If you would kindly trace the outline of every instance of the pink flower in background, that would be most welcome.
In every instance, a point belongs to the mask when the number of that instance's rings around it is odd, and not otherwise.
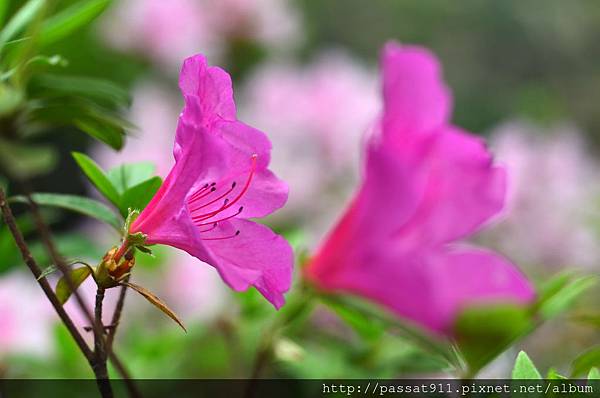
[[[369,298],[387,307],[399,315],[439,334],[452,335],[455,317],[465,306],[500,301],[527,303],[534,299],[535,293],[529,282],[509,261],[490,251],[456,242],[468,237],[503,208],[505,188],[505,171],[495,166],[481,139],[461,130],[449,123],[451,104],[450,93],[441,79],[439,65],[434,55],[422,48],[389,43],[384,50],[382,60],[384,112],[367,145],[363,182],[347,211],[306,270],[308,278],[323,290],[349,292]]]
[[[32,276],[20,271],[14,271],[0,276],[0,359],[7,354],[15,354],[19,353],[45,355],[51,353],[53,342],[53,326],[60,320],[45,297],[43,292]]]
[[[322,55],[309,65],[303,67],[273,64],[265,66],[253,75],[247,85],[242,100],[242,112],[245,118],[261,129],[272,132],[271,137],[274,143],[273,167],[289,183],[293,193],[289,202],[279,216],[301,215],[303,224],[312,223],[324,219],[330,223],[340,210],[339,201],[349,194],[357,179],[361,134],[374,119],[379,108],[376,74],[341,52],[331,51]],[[303,217],[310,212],[311,217]]]
[[[205,57],[199,55],[186,59],[180,78],[180,85],[185,101],[185,107],[179,119],[174,146],[175,164],[159,191],[131,226],[130,233],[142,232],[147,235],[147,244],[164,244],[178,248],[217,268],[222,278],[235,290],[244,290],[253,285],[278,308],[284,303],[283,293],[289,289],[293,262],[292,251],[287,242],[266,227],[248,220],[265,216],[282,207],[287,199],[287,186],[268,170],[271,146],[269,141],[263,133],[237,120],[231,80],[228,74],[220,68],[207,66]]]
[[[197,259],[179,250],[173,250],[168,259],[175,263],[162,278],[160,287],[164,293],[164,298],[171,308],[184,319],[207,320],[214,318],[224,306],[227,301],[226,292],[217,272],[211,267],[199,266]]]
[[[557,268],[568,266],[594,267],[598,265],[600,254],[597,243],[597,230],[592,221],[598,217],[598,211],[592,211],[590,206],[598,200],[600,188],[597,178],[599,167],[586,152],[582,134],[569,125],[560,125],[542,129],[531,124],[515,121],[501,125],[492,131],[492,143],[499,160],[505,164],[511,176],[508,192],[506,216],[496,229],[483,235],[483,240],[500,249],[509,253],[521,263],[532,267]]]
[[[298,17],[289,3],[281,0],[122,0],[104,20],[103,33],[107,40],[115,47],[125,51],[134,49],[147,55],[173,71],[187,55],[201,51],[210,55],[210,58],[218,58],[222,56],[229,41],[239,39],[253,41],[271,48],[283,48],[290,47],[299,35],[300,27]]]

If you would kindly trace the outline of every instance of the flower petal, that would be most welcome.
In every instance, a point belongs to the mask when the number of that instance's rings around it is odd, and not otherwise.
[[[445,243],[465,237],[472,233],[485,222],[501,211],[504,205],[506,185],[506,174],[504,168],[496,166],[482,139],[453,127],[449,127],[438,133],[430,150],[421,160],[417,167],[427,175],[427,183],[418,209],[408,223],[397,233],[404,236],[404,243],[421,245]]]
[[[384,111],[383,130],[384,135],[399,139],[406,135],[426,133],[431,131],[447,122],[451,109],[451,95],[443,81],[439,64],[437,58],[431,52],[424,48],[415,46],[404,46],[394,42],[389,42],[384,48],[381,62],[383,78]]]
[[[217,116],[223,119],[230,120],[235,120],[236,110],[233,95],[232,81],[228,73],[219,67],[213,66],[208,66],[206,58],[199,54],[188,58],[184,62],[180,76],[179,85],[184,98],[194,97],[199,98],[204,115],[209,116]]]
[[[203,244],[208,249],[215,261],[212,265],[216,267],[223,278],[234,290],[239,291],[245,290],[251,285],[255,286],[276,308],[280,308],[285,302],[283,294],[289,290],[291,284],[293,257],[292,249],[285,239],[274,233],[268,227],[249,221],[235,219],[229,222],[222,223],[216,232],[211,231],[211,235],[219,236],[233,236],[239,230],[240,234],[230,239],[222,240],[204,240]]]
[[[523,304],[531,302],[535,295],[534,289],[523,275],[507,260],[492,252],[477,248],[461,249],[442,249],[430,252],[393,252],[393,242],[389,240],[389,251],[374,246],[355,252],[352,257],[346,257],[344,266],[320,275],[317,281],[319,286],[327,290],[353,293],[370,299],[388,308],[403,318],[436,333],[450,336],[455,319],[459,311],[472,304],[512,303]]]
[[[435,278],[435,307],[439,315],[432,326],[450,333],[459,312],[471,305],[482,305],[500,303],[509,303],[523,305],[530,303],[535,299],[535,289],[522,273],[508,260],[491,251],[479,248],[467,247],[469,248],[450,248],[432,255],[428,258],[427,265],[431,278]]]

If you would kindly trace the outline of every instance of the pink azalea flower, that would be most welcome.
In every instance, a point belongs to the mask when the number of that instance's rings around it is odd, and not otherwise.
[[[267,64],[256,71],[247,83],[240,110],[247,120],[261,129],[274,132],[271,137],[274,145],[272,167],[289,185],[293,193],[284,210],[278,213],[277,217],[289,221],[292,217],[303,224],[305,232],[322,231],[339,216],[339,200],[350,194],[358,178],[358,165],[361,132],[369,126],[377,114],[380,102],[378,95],[376,73],[363,65],[357,60],[338,50],[329,50],[319,55],[311,64],[300,66],[281,63]]]
[[[507,197],[507,213],[500,224],[482,237],[485,242],[511,254],[520,264],[541,272],[568,266],[597,267],[600,259],[600,251],[597,244],[597,229],[592,220],[597,216],[594,204],[600,192],[600,185],[597,180],[598,165],[589,152],[582,133],[572,126],[563,123],[543,128],[523,121],[510,121],[502,124],[493,130],[491,140],[499,161],[505,165],[511,176]],[[536,233],[531,232],[531,225],[536,225]]]
[[[442,79],[437,59],[425,49],[389,43],[384,50],[382,60],[384,112],[367,145],[363,182],[347,211],[307,268],[307,276],[323,290],[350,292],[373,300],[387,307],[400,316],[441,335],[452,335],[454,321],[459,311],[467,305],[503,301],[527,303],[534,299],[535,293],[528,281],[509,261],[490,251],[456,243],[470,235],[503,208],[505,192],[505,171],[501,168],[494,166],[482,140],[450,124],[451,96]]]
[[[300,19],[298,13],[290,2],[279,0],[120,0],[106,17],[102,26],[102,34],[111,45],[124,51],[136,50],[161,64],[169,73],[178,67],[181,59],[188,54],[200,52],[208,54],[210,59],[222,59],[227,52],[227,47],[231,41],[242,39],[257,43],[271,50],[286,51],[295,46],[300,36]]]
[[[284,302],[283,294],[290,287],[293,258],[291,248],[285,240],[266,227],[247,219],[266,216],[284,205],[287,199],[287,186],[268,169],[271,146],[267,137],[261,132],[237,120],[231,80],[228,74],[220,68],[207,66],[205,57],[199,55],[186,59],[180,77],[180,85],[185,101],[185,107],[179,119],[174,146],[175,164],[159,191],[131,226],[130,233],[142,232],[147,235],[146,244],[164,244],[181,249],[216,268],[224,280],[235,290],[245,290],[252,284],[278,309]]]

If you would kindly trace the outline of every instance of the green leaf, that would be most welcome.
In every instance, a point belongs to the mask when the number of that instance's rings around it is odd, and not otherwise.
[[[72,293],[72,291],[69,286],[64,275],[59,280],[56,286],[56,295],[60,303],[63,304],[68,300]],[[91,269],[86,266],[77,268],[70,271],[70,277],[73,282],[75,288],[77,288],[89,277],[91,273]]]
[[[77,152],[72,152],[72,156],[90,181],[98,190],[101,194],[118,208],[120,208],[122,203],[121,198],[115,187],[105,174],[101,167],[85,154]]]
[[[90,117],[86,117],[82,116],[82,117],[74,121],[74,125],[84,132],[96,139],[106,144],[116,150],[120,150],[123,145],[123,137],[125,134],[124,130],[118,127],[112,126],[105,124],[100,121]]]
[[[469,308],[460,313],[455,325],[455,333],[458,345],[469,367],[470,375],[475,375],[479,370],[507,348],[517,339],[533,329],[533,321],[528,308],[512,305],[495,305]]]
[[[45,174],[51,171],[55,166],[58,160],[58,155],[56,151],[52,146],[30,145],[26,145],[5,140],[0,139],[0,165],[13,176],[20,178],[28,178]]]
[[[123,193],[120,210],[123,217],[127,216],[129,209],[142,211],[144,209],[160,187],[162,183],[162,179],[159,177],[153,177],[128,189]]]
[[[596,313],[591,313],[589,314],[581,314],[574,317],[573,320],[579,323],[597,328],[600,328],[600,314]]]
[[[110,209],[102,203],[95,200],[84,197],[73,195],[46,193],[35,193],[30,196],[38,205],[47,206],[53,206],[73,211],[88,216],[95,218],[112,226],[119,231],[122,223],[121,219]],[[22,196],[11,197],[9,201],[24,203],[28,203],[27,197]]]
[[[155,171],[155,166],[150,162],[140,162],[136,163],[124,164],[107,171],[107,176],[120,194],[122,194],[130,188],[143,182],[151,178]]]
[[[55,125],[59,126],[72,125],[77,127],[84,132],[118,150],[122,147],[125,129],[132,129],[133,125],[113,112],[86,98],[79,98],[59,97],[57,98],[41,98],[27,102],[26,115],[26,121],[28,125]]]
[[[574,360],[572,364],[571,375],[572,378],[576,378],[589,372],[592,368],[596,367],[600,367],[600,346],[596,346],[581,354]]]
[[[369,317],[365,314],[352,307],[343,305],[333,300],[326,300],[323,302],[345,322],[363,338],[367,340],[375,340],[382,336],[385,325],[382,323]]]
[[[58,270],[58,268],[56,265],[52,264],[43,270],[40,275],[37,279],[39,282],[39,280],[48,276],[52,274]]]
[[[540,297],[536,306],[537,312],[546,320],[550,319],[569,309],[580,296],[591,287],[596,284],[597,280],[595,276],[585,276],[573,279],[569,276],[559,275],[559,277],[551,281],[550,284],[543,288]]]
[[[600,380],[600,370],[596,367],[592,367],[589,372],[587,378],[589,380]]]
[[[42,26],[40,34],[40,45],[47,45],[55,42],[69,35],[78,29],[88,24],[101,14],[110,4],[112,0],[89,0],[76,3],[59,12],[46,20]]]
[[[140,294],[161,311],[168,316],[180,326],[183,330],[187,332],[185,327],[182,322],[172,310],[160,299],[152,293],[143,287],[129,282],[122,282],[121,284],[126,286],[134,290]]]
[[[46,2],[45,0],[29,0],[26,4],[21,7],[0,32],[0,52],[1,52],[5,44],[21,32],[29,23],[35,19],[38,14],[43,10]]]
[[[15,112],[22,103],[24,98],[23,92],[22,91],[1,83],[0,81],[0,117],[5,115],[9,115]]]
[[[525,351],[520,351],[517,357],[512,373],[512,379],[535,379],[537,380],[542,379],[541,375]]]
[[[34,83],[36,91],[43,91],[45,96],[61,94],[66,94],[72,96],[79,96],[95,100],[99,100],[111,106],[124,106],[130,104],[130,97],[128,92],[113,82],[103,79],[77,76],[45,74],[36,78]]]
[[[4,24],[5,19],[7,15],[9,3],[10,2],[6,0],[1,2],[0,3],[0,26],[3,26]]]
[[[546,379],[553,380],[564,380],[568,378],[558,373],[556,369],[552,368],[550,368],[547,373],[546,378]]]

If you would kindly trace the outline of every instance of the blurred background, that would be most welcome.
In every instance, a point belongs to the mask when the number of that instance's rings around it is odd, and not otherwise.
[[[600,270],[600,195],[598,150],[600,142],[600,9],[594,0],[496,1],[465,0],[458,4],[446,1],[330,0],[117,0],[93,25],[45,49],[46,54],[60,54],[70,62],[55,73],[98,77],[110,80],[131,93],[131,107],[124,112],[133,125],[123,149],[118,152],[67,127],[31,138],[39,152],[22,154],[10,145],[10,130],[0,123],[0,178],[6,183],[13,174],[28,178],[35,191],[96,195],[71,157],[70,151],[85,152],[106,169],[133,162],[152,162],[163,178],[173,163],[171,147],[182,102],[176,82],[183,58],[199,52],[232,74],[239,118],[265,132],[273,142],[273,170],[291,185],[289,205],[266,221],[287,237],[299,253],[311,252],[334,222],[357,184],[362,136],[380,110],[377,56],[387,39],[427,46],[439,56],[454,97],[454,123],[486,138],[499,163],[505,164],[511,173],[507,210],[477,240],[497,249],[517,263],[533,280],[543,280],[567,268],[595,274]],[[254,291],[236,295],[227,289],[213,269],[184,254],[159,247],[155,258],[141,257],[134,277],[163,297],[189,327],[187,335],[138,297],[130,295],[115,347],[136,377],[246,377],[261,331],[275,313]],[[439,364],[415,347],[390,335],[367,340],[325,308],[319,308],[303,327],[293,328],[277,342],[275,360],[267,374],[292,377],[321,377],[396,376],[444,374]],[[5,227],[0,224],[0,375],[15,377],[90,377],[85,363],[23,265]],[[484,370],[483,376],[508,376],[517,349],[525,348],[541,370],[564,369],[579,352],[600,340],[599,332],[578,320],[593,311],[599,295],[591,292],[572,313],[547,324]],[[68,212],[47,212],[64,256],[95,261],[119,239],[108,227]],[[32,244],[40,263],[49,264],[38,244]],[[85,290],[89,303],[94,293],[91,284]],[[67,7],[74,1],[62,0],[58,7]],[[8,1],[10,9],[21,2]]]

